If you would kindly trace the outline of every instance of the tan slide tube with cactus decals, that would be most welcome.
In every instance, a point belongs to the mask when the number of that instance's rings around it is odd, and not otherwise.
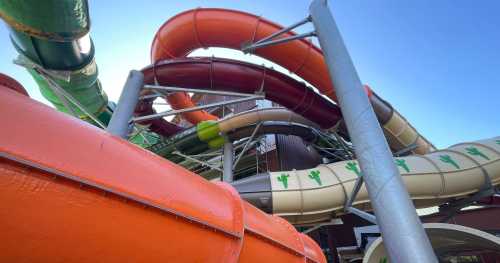
[[[374,92],[373,92],[369,86],[365,85],[369,98],[378,119],[383,129],[383,131],[391,149],[395,152],[409,150],[406,152],[413,154],[426,154],[435,150],[435,147],[424,137],[396,110],[387,102],[380,97]]]
[[[415,148],[410,152],[417,154],[425,154],[434,151],[435,147],[412,126],[400,113],[393,109],[393,113],[391,117],[388,122],[382,125],[383,130],[386,138],[391,148],[396,149],[403,149],[410,146],[414,145]]]
[[[458,144],[443,150],[436,151],[425,155],[415,155],[394,159],[410,195],[417,207],[427,207],[444,203],[452,199],[465,197],[478,191],[488,184],[495,185],[500,184],[500,137],[468,143]],[[358,176],[362,176],[357,161],[353,160],[318,166],[312,169],[270,173],[273,213],[284,217],[294,224],[305,224],[328,220],[334,216],[343,213],[344,205],[354,186]],[[364,210],[370,210],[368,194],[366,189],[363,185],[353,202],[354,206]]]

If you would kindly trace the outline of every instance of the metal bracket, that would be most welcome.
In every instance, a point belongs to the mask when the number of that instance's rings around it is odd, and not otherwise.
[[[356,180],[354,187],[350,195],[346,201],[345,206],[345,211],[346,211],[351,207],[360,189],[364,182],[363,176],[359,176]]]
[[[377,225],[377,221],[375,216],[374,215],[358,209],[353,207],[349,207],[348,206],[347,211],[360,217],[367,221],[376,225]]]
[[[340,218],[335,218],[333,219],[332,219],[328,222],[323,223],[319,224],[316,225],[301,232],[304,234],[307,234],[316,230],[324,226],[337,225],[342,225],[343,223],[342,219]]]
[[[175,92],[183,92],[203,94],[214,95],[228,96],[243,97],[250,97],[258,95],[260,96],[264,96],[266,94],[257,92],[253,94],[234,92],[226,91],[222,91],[202,89],[183,88],[173,87],[169,87],[154,85],[144,85],[143,89],[149,89],[158,91]],[[161,96],[161,94],[155,95],[157,94],[154,94],[150,95],[146,95],[142,97],[147,98],[153,98],[159,96]]]
[[[164,96],[165,95],[160,93],[156,93],[154,94],[144,95],[139,97],[139,100],[152,99]]]
[[[220,168],[203,161],[199,160],[188,155],[183,154],[177,151],[174,151],[173,154],[175,154],[179,156],[183,157],[187,159],[200,164],[204,166],[206,166],[212,169],[222,172],[222,168],[221,170]]]
[[[242,46],[241,50],[245,53],[252,53],[255,49],[273,45],[275,45],[295,40],[313,36],[316,36],[315,30],[310,32],[279,39],[275,38],[291,31],[296,28],[307,23],[311,22],[311,16],[309,16],[304,19],[298,22],[280,30],[272,34],[253,43],[246,44]]]
[[[413,143],[395,153],[394,154],[395,157],[400,157],[406,155],[408,153],[409,153],[419,147],[418,146],[416,143]]]
[[[102,128],[105,129],[106,127],[97,117],[92,114],[71,95],[62,88],[54,81],[52,79],[42,68],[38,67],[34,67],[33,69],[38,72],[40,76],[46,80],[49,85],[49,86],[56,94],[60,94],[61,95],[67,100],[75,106]],[[74,113],[74,110],[70,107],[67,109],[73,113],[75,117],[79,117]],[[62,102],[67,106],[67,102]]]
[[[15,64],[28,68],[35,70],[49,85],[48,85],[54,92],[68,110],[73,116],[78,117],[72,108],[69,106],[68,101],[75,106],[102,128],[105,129],[106,127],[97,117],[92,114],[71,95],[58,85],[52,78],[50,73],[46,70],[37,64],[31,61],[27,58],[23,57],[22,59],[20,58],[14,61]]]
[[[242,150],[237,157],[237,158],[233,165],[233,169],[235,169],[240,160],[245,153],[248,149],[248,147],[252,141],[260,127],[261,127],[261,123],[259,123],[255,128],[250,137],[246,142]]]
[[[477,192],[470,196],[466,198],[455,201],[445,205],[439,206],[439,212],[445,214],[444,218],[439,221],[442,223],[448,222],[452,218],[462,209],[471,205],[475,203],[481,199],[487,197],[500,193],[499,189],[493,186],[489,177],[485,175],[485,183],[481,189]]]
[[[347,212],[354,214],[374,224],[378,224],[377,223],[376,217],[372,214],[363,211],[353,207],[352,205],[360,189],[364,182],[363,176],[359,176],[356,181],[353,189],[350,195],[346,201],[344,208],[344,211]]]
[[[314,145],[312,145],[312,147],[320,152],[325,153],[327,157],[331,157],[342,161],[347,160],[345,157],[339,155],[334,152],[332,152],[332,150],[336,150],[338,149],[330,148],[324,148]]]
[[[141,121],[155,119],[164,117],[181,113],[201,110],[209,108],[219,107],[219,106],[235,104],[247,101],[253,100],[264,99],[264,96],[258,95],[253,95],[243,98],[237,99],[209,104],[188,108],[177,110],[171,110],[150,115],[143,116],[137,117],[132,118],[131,122],[136,122]]]

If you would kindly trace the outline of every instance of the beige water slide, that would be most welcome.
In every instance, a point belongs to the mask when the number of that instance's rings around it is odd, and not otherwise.
[[[221,133],[225,133],[238,128],[252,124],[257,123],[268,121],[283,121],[293,123],[297,123],[309,126],[310,127],[319,128],[319,126],[313,122],[297,114],[282,107],[273,107],[271,108],[255,109],[247,111],[226,117],[225,119],[219,120],[218,124]]]
[[[437,151],[424,155],[414,155],[394,159],[410,195],[417,207],[428,207],[444,203],[453,198],[462,198],[479,191],[488,181],[493,185],[500,184],[500,137],[473,142],[457,144],[446,149]],[[272,213],[284,217],[294,224],[305,224],[325,221],[343,212],[347,197],[351,194],[357,178],[362,175],[357,161],[352,160],[317,166],[312,169],[275,172],[270,173],[270,179],[272,199]],[[370,210],[367,189],[363,185],[353,202],[354,206],[364,210]],[[383,191],[387,189],[379,189]]]
[[[483,231],[459,225],[438,223],[428,223],[423,225],[431,242],[434,251],[438,257],[461,254],[465,252],[499,253],[500,249],[500,238]],[[382,262],[389,263],[387,254],[383,244],[383,240],[380,236],[367,249],[363,258],[363,263],[378,263]]]

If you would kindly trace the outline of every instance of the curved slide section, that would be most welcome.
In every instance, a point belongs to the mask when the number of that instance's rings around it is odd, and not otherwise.
[[[358,176],[362,176],[357,161],[353,160],[318,166],[312,169],[276,172],[247,178],[233,183],[234,187],[239,191],[242,197],[267,212],[282,216],[295,224],[313,223],[330,219],[335,213],[343,213],[344,205],[354,186]],[[417,207],[426,207],[444,203],[452,199],[465,197],[476,192],[484,186],[488,179],[494,185],[500,184],[500,136],[490,139],[460,144],[425,155],[416,155],[394,159],[409,192]],[[364,185],[359,192],[353,204],[365,210],[369,210],[369,197]]]
[[[233,60],[216,58],[184,58],[180,59],[163,61],[143,69],[145,84],[152,84],[157,83],[163,86],[171,86],[195,89],[209,89],[253,94],[257,92],[263,92],[266,98],[283,106],[299,114],[325,128],[331,128],[341,119],[340,109],[333,103],[318,94],[304,84],[292,78],[274,70],[248,63]],[[137,108],[140,112],[145,106],[150,107],[151,100],[146,100]]]
[[[27,261],[51,261],[56,257],[59,261],[82,262],[95,261],[108,262],[112,261],[163,262],[171,260],[181,260],[185,262],[243,262],[269,261],[274,262],[326,262],[319,247],[308,237],[297,232],[294,227],[281,218],[267,215],[256,208],[241,200],[235,190],[227,184],[213,184],[186,170],[88,124],[69,117],[10,89],[0,89],[0,110],[4,125],[10,129],[0,129],[0,215],[0,229],[3,238],[10,241],[0,243],[2,261],[11,262],[22,258]],[[33,129],[37,131],[37,136],[32,136]]]
[[[244,45],[254,42],[282,29],[283,27],[260,17],[239,11],[213,8],[198,8],[181,13],[173,17],[163,24],[157,32],[154,38],[151,49],[151,58],[153,63],[166,59],[170,59],[187,56],[191,52],[199,48],[220,47],[240,50]],[[323,94],[336,101],[334,90],[330,80],[321,50],[307,40],[301,39],[274,46],[269,46],[255,50],[255,54],[282,66],[310,83]],[[417,146],[412,153],[424,154],[436,148],[422,136],[395,110],[386,102],[382,100],[377,96],[373,96],[374,92],[367,88],[367,93],[375,108],[380,105],[391,110],[387,113],[376,112],[379,120],[384,119],[381,123],[391,146],[394,150],[398,151],[414,144]],[[189,96],[182,93],[174,93],[167,98],[170,104],[176,109],[190,107],[194,105]],[[183,113],[185,118],[193,123],[216,118],[214,116],[202,111]],[[288,37],[296,34],[290,31],[281,37]]]
[[[282,29],[283,27],[258,16],[234,10],[211,8],[199,8],[180,13],[171,18],[160,27],[154,38],[151,49],[151,56],[152,62],[186,56],[197,48],[220,47],[240,50],[243,45],[256,41]],[[255,54],[260,56],[280,65],[303,78],[317,88],[328,97],[335,99],[334,89],[332,86],[322,54],[321,50],[307,40],[302,39],[275,46],[264,47],[256,50]],[[282,36],[287,37],[296,35],[290,31]]]
[[[284,108],[278,107],[273,107],[271,108],[260,108],[247,111],[233,115],[227,117],[218,121],[218,124],[220,128],[220,132],[225,133],[232,130],[251,124],[268,121],[280,121],[285,122],[296,123],[304,125],[315,128],[319,128],[319,126],[311,121],[306,119],[303,117]]]
[[[11,39],[14,46],[20,55],[19,62],[26,67],[40,88],[41,94],[59,110],[79,117],[87,121],[92,122],[84,112],[71,103],[66,103],[62,100],[63,95],[58,92],[54,92],[46,78],[47,76],[77,100],[86,110],[97,117],[101,122],[106,123],[110,120],[111,112],[107,109],[108,100],[98,79],[98,72],[94,57],[94,45],[89,35],[90,27],[90,18],[88,12],[88,4],[86,0],[71,0],[67,1],[51,0],[44,1],[32,0],[24,1],[0,1],[0,16],[11,28]],[[43,69],[46,76],[40,74],[39,70],[32,67],[37,67]]]
[[[268,122],[263,122],[259,128],[255,133],[256,137],[257,136],[268,134],[273,134],[292,135],[300,137],[305,141],[309,143],[321,144],[320,138],[316,130],[310,127],[294,123],[273,121]],[[249,138],[256,128],[257,124],[241,127],[231,131],[227,136],[230,141],[235,141],[244,138]],[[325,147],[327,145],[320,145]]]
[[[500,258],[500,238],[489,233],[472,228],[454,224],[434,223],[422,224],[438,258],[454,255],[461,255],[465,256],[470,255],[478,256],[484,260],[481,255],[494,255]],[[387,262],[388,257],[381,236],[374,241],[367,250],[363,259],[363,263],[374,263]],[[493,262],[491,261],[481,261],[484,262]]]
[[[223,135],[228,135],[228,138],[232,141],[250,136],[247,129],[251,134],[257,123],[274,122],[279,122],[285,128],[288,134],[295,132],[300,135],[308,134],[312,134],[312,128],[317,125],[303,117],[283,108],[266,108],[264,109],[256,109],[229,116],[217,122],[213,121],[202,122],[193,127],[175,135],[168,140],[160,142],[148,148],[151,151],[170,160],[175,161],[183,159],[172,153],[177,150],[186,154],[198,154],[213,149],[219,148],[223,146],[225,140]],[[260,129],[261,134],[265,130],[269,132],[269,126],[264,129]],[[295,127],[301,131],[290,131]],[[239,136],[233,133],[238,132]],[[244,128],[245,132],[240,131]]]
[[[398,112],[387,102],[374,93],[373,93],[368,97],[371,103],[390,147],[395,152],[414,146],[413,149],[407,152],[415,154],[425,154],[436,150],[433,144],[424,137]],[[366,89],[371,90],[368,86],[364,85]]]

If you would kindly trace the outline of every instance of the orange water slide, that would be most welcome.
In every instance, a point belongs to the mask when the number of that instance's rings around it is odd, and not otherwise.
[[[321,250],[309,237],[298,232],[284,219],[266,214],[242,200],[234,189],[226,184],[213,184],[186,170],[149,152],[82,121],[58,112],[15,91],[0,83],[0,112],[3,127],[0,132],[0,231],[3,240],[0,244],[0,262],[243,262],[326,262]]]
[[[220,47],[240,50],[244,46],[264,38],[282,29],[283,27],[258,16],[234,10],[211,8],[199,8],[183,12],[171,18],[160,27],[154,38],[151,49],[151,58],[154,65],[161,60],[182,57],[199,48]],[[332,84],[321,50],[306,39],[300,39],[276,45],[259,48],[254,51],[255,54],[282,66],[310,83],[323,94],[336,101],[335,90]],[[422,154],[435,150],[434,146],[421,135],[402,115],[365,86],[365,88],[374,108],[386,107],[390,111],[389,115],[383,114],[377,114],[382,127],[391,147],[396,151],[415,145],[416,147],[412,152]],[[195,105],[186,93],[173,93],[166,98],[174,109],[188,108]],[[204,111],[182,113],[183,117],[192,123],[197,123],[204,120],[216,119],[216,117]],[[289,31],[278,38],[284,38],[297,35]]]
[[[212,8],[205,9],[199,8],[181,13],[173,17],[163,24],[154,37],[151,50],[151,58],[153,63],[163,60],[186,56],[197,48],[218,47],[241,49],[242,45],[254,42],[267,36],[283,28],[283,27],[258,16],[238,11]],[[321,50],[307,40],[301,39],[278,45],[256,49],[255,54],[280,65],[301,77],[319,89],[321,93],[335,100],[335,94],[326,67]],[[180,93],[174,93],[167,98],[170,104],[175,108],[184,108],[194,106],[190,97]],[[197,122],[217,117],[202,111],[182,114],[187,119]],[[288,37],[296,34],[292,31],[281,36]]]

